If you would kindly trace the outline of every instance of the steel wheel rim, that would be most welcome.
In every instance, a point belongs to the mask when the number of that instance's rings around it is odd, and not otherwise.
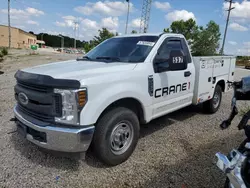
[[[213,107],[216,108],[219,106],[221,96],[220,95],[218,92],[215,92],[213,99]]]
[[[127,151],[127,150],[131,145],[134,135],[133,131],[133,127],[131,123],[128,121],[122,121],[118,123],[117,123],[112,131],[110,139],[110,143],[111,151],[116,155],[120,155]]]

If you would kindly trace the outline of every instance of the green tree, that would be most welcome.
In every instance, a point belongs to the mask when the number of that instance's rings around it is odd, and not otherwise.
[[[52,35],[45,33],[41,33],[36,35],[38,40],[41,40],[42,38],[42,34],[43,36],[43,40],[44,40],[46,45],[48,46],[55,47],[61,47],[61,38],[57,35]],[[63,36],[64,38],[64,47],[74,47],[74,38],[71,38],[67,36]],[[82,48],[82,47],[85,42],[85,41],[76,40],[76,47],[78,48]]]
[[[137,34],[137,31],[136,30],[132,30],[131,33],[132,34]]]
[[[237,60],[243,60],[241,61],[250,60],[250,57],[248,56],[237,56]]]
[[[95,47],[95,42],[93,40],[89,40],[91,41],[84,43],[83,47],[85,52],[87,53],[88,52],[93,48]]]
[[[115,34],[111,32],[107,29],[105,28],[100,29],[102,30],[98,30],[99,34],[98,36],[94,36],[94,39],[93,40],[96,46],[97,45],[101,43],[101,42],[105,41],[105,40],[115,36]]]
[[[198,35],[194,39],[192,47],[192,51],[193,55],[199,56],[203,56],[216,55],[220,45],[219,40],[220,42],[220,37],[221,35],[219,25],[214,22],[215,21],[211,21],[207,24],[206,28],[200,27],[200,31]]]
[[[174,33],[183,34],[186,38],[188,40],[193,39],[197,36],[199,32],[199,28],[196,23],[195,20],[191,19],[190,19],[186,21],[181,20],[179,21],[175,21],[171,24],[170,28],[166,28],[165,27],[164,32],[170,33]]]
[[[93,40],[91,40],[88,42],[84,43],[83,47],[86,53],[90,51],[93,48],[102,42],[105,41],[105,40],[118,35],[117,31],[115,34],[111,32],[108,29],[104,28],[100,29],[102,30],[98,30],[99,34],[98,36],[94,36]]]
[[[204,29],[201,25],[200,28],[193,19],[188,19],[190,20],[184,21],[182,20],[173,22],[170,27],[171,28],[166,28],[165,27],[164,32],[172,33],[176,33],[183,34],[187,40],[191,48],[193,56],[194,55],[198,55],[202,56],[211,55],[215,55],[219,47],[219,42],[221,34],[220,33],[219,25],[214,22],[215,21],[210,21],[206,26]]]

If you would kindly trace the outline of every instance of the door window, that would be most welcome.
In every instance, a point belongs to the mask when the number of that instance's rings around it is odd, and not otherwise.
[[[171,50],[180,50],[182,49],[182,45],[180,40],[168,40],[167,38],[167,41],[163,43],[163,44],[160,49],[160,52],[158,56],[159,57],[163,59],[169,59],[169,57]]]
[[[184,39],[182,39],[182,43],[184,55],[185,55],[187,59],[187,63],[191,63],[192,62],[191,57],[187,44]]]

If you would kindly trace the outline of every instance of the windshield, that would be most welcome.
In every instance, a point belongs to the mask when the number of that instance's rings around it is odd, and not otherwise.
[[[123,37],[113,38],[109,39],[102,43],[98,46],[87,53],[85,57],[86,57],[90,60],[108,60],[107,62],[117,61],[120,62],[143,62],[146,58],[153,47],[155,43],[158,39],[160,37],[156,36],[141,36],[135,37],[137,36],[133,37]]]

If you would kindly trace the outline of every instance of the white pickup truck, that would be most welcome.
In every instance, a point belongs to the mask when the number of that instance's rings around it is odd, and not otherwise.
[[[207,112],[214,113],[219,109],[223,93],[229,90],[227,81],[233,81],[235,66],[235,57],[228,56],[192,57],[186,41],[182,34],[163,34],[137,34],[114,37],[103,42],[80,59],[42,65],[17,71],[15,75],[17,82],[15,89],[15,95],[17,102],[14,108],[16,123],[19,132],[23,134],[26,139],[41,147],[53,150],[68,152],[84,152],[91,146],[99,159],[109,165],[116,165],[122,163],[131,155],[137,144],[140,132],[140,124],[145,124],[156,118],[190,105],[196,105],[202,103]]]

